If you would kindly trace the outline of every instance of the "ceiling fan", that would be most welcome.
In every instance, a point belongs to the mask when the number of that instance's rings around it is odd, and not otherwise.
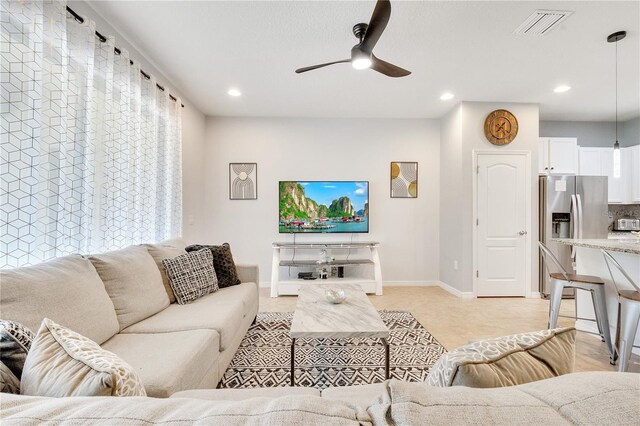
[[[373,55],[372,51],[386,27],[389,21],[391,10],[391,6],[389,0],[378,0],[369,23],[358,23],[353,28],[353,34],[360,40],[351,50],[351,58],[297,69],[295,73],[302,73],[335,64],[350,62],[355,69],[363,69],[370,68],[387,76],[392,77],[401,77],[408,76],[411,72],[402,68],[382,60]]]

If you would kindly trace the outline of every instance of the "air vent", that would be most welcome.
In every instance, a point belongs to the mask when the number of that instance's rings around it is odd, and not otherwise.
[[[532,14],[513,32],[516,34],[539,35],[543,35],[549,32],[574,12],[570,11],[541,10],[537,10]]]

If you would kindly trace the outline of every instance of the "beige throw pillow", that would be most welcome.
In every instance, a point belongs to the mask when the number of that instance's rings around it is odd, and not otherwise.
[[[27,356],[23,370],[20,390],[22,395],[56,397],[79,396],[147,396],[144,387],[139,377],[133,368],[114,354],[103,349],[96,343],[87,338],[45,318]]]
[[[499,387],[517,385],[562,375],[573,372],[575,356],[575,328],[569,327],[520,334],[492,339],[477,341],[444,354],[431,369],[426,381],[429,385],[440,386],[459,385],[473,387]]]
[[[89,257],[104,284],[106,290],[113,304],[121,330],[153,315],[169,306],[169,299],[162,283],[162,278],[154,260],[145,247],[141,246],[132,246],[127,248]]]

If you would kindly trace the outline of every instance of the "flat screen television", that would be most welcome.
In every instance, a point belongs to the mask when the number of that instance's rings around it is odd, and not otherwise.
[[[279,233],[369,233],[369,181],[279,181]]]

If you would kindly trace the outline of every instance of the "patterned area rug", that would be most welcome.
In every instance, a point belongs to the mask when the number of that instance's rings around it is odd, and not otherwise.
[[[296,385],[323,389],[327,387],[368,384],[384,381],[384,347],[379,339],[354,338],[350,339],[300,339],[296,340],[295,365]],[[288,386],[290,381],[290,343],[289,331],[293,313],[258,312],[257,322],[248,331],[219,385],[220,388],[239,388]],[[421,382],[425,380],[431,367],[446,350],[408,311],[380,311],[380,316],[390,331],[390,377],[408,381]]]

